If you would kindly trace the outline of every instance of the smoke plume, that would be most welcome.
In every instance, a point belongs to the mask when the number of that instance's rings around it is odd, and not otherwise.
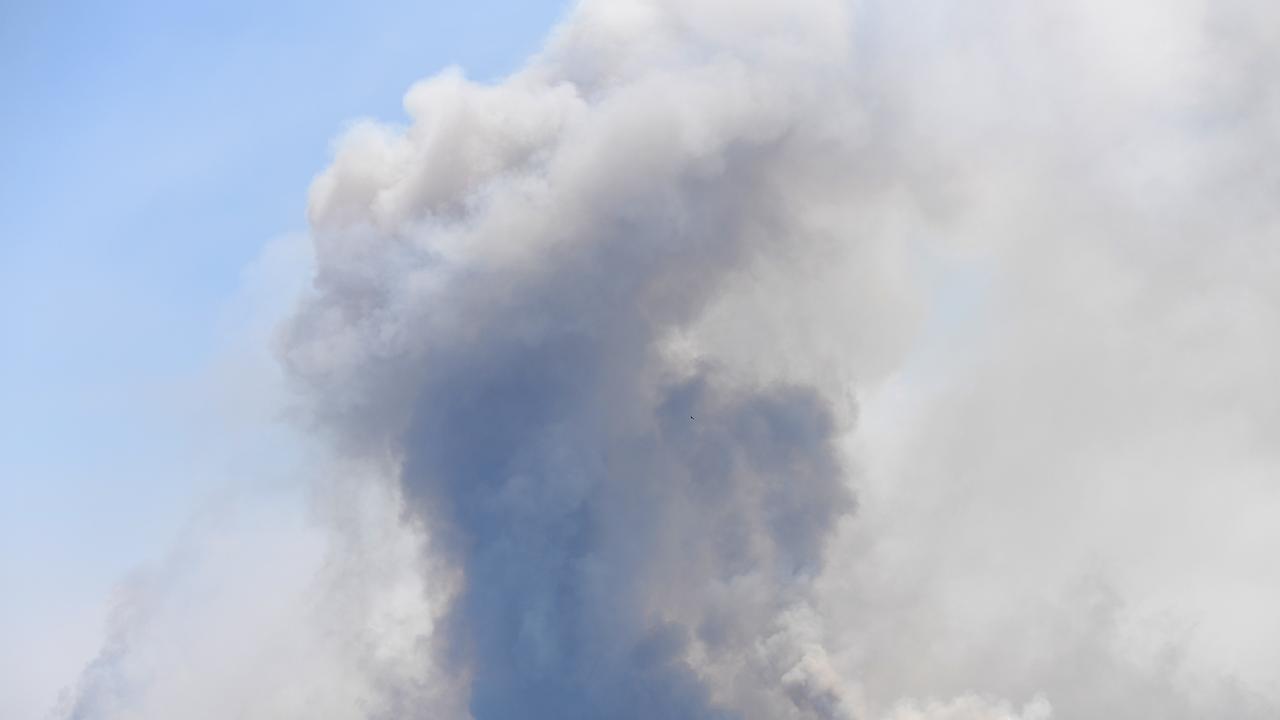
[[[821,218],[837,214],[861,176],[857,144],[833,125],[830,75],[844,64],[846,14],[837,3],[817,2],[795,14],[780,7],[746,11],[748,26],[720,38],[724,20],[646,3],[586,4],[563,27],[542,58],[497,86],[479,86],[450,71],[413,88],[406,101],[413,123],[403,133],[369,125],[355,131],[313,189],[312,220],[318,255],[317,291],[290,328],[287,358],[299,375],[314,383],[324,417],[343,440],[393,455],[409,512],[427,529],[434,551],[459,572],[459,585],[436,643],[446,672],[463,675],[474,718],[620,718],[845,717],[845,709],[820,652],[807,646],[794,623],[807,610],[835,523],[854,506],[835,438],[847,422],[818,385],[748,371],[725,358],[686,351],[707,308],[759,265],[782,266],[843,238]]]
[[[1066,720],[1277,716],[1280,580],[1273,563],[1280,460],[1280,205],[1280,90],[1280,12],[1262,0],[1064,3],[801,0],[583,0],[522,69],[492,84],[447,69],[408,91],[404,127],[365,121],[350,128],[310,193],[315,282],[283,329],[279,352],[317,432],[341,463],[392,479],[373,526],[355,521],[349,569],[380,561],[359,535],[401,513],[395,571],[334,573],[320,591],[349,599],[323,622],[352,629],[368,622],[378,589],[351,578],[413,575],[426,585],[412,652],[380,653],[394,632],[344,644],[349,677],[364,678],[336,717],[741,720]],[[83,699],[73,718],[116,717]]]

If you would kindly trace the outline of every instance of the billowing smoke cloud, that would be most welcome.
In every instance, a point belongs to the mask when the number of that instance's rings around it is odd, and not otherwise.
[[[647,3],[583,5],[538,62],[495,87],[478,86],[451,72],[423,83],[407,97],[413,124],[403,133],[372,126],[355,131],[313,190],[312,218],[318,253],[317,291],[291,328],[286,358],[315,387],[321,411],[341,438],[394,456],[409,510],[426,528],[435,550],[460,572],[460,586],[436,643],[443,668],[465,676],[471,713],[478,720],[501,718],[623,718],[844,717],[843,700],[817,655],[797,638],[791,616],[806,609],[835,522],[854,505],[835,441],[844,421],[819,387],[746,371],[727,359],[676,350],[710,305],[761,264],[778,266],[843,238],[821,218],[838,213],[862,177],[856,143],[829,117],[831,73],[844,65],[846,14],[838,3],[816,2],[795,15],[780,6],[699,14]]]
[[[1280,90],[1280,10],[1261,0],[1104,3],[764,1],[585,0],[522,70],[493,85],[446,70],[406,95],[407,127],[365,122],[350,129],[311,192],[315,284],[283,331],[281,355],[319,432],[345,467],[373,468],[394,482],[368,519],[342,519],[348,553],[315,592],[343,598],[320,613],[324,628],[348,627],[339,649],[296,656],[336,658],[313,676],[344,679],[327,717],[969,720],[1268,718],[1278,715],[1280,577],[1269,551],[1280,544],[1280,384],[1280,205]],[[142,633],[130,629],[87,679],[73,718],[124,717],[130,704],[105,691]],[[388,595],[424,619],[360,634]]]

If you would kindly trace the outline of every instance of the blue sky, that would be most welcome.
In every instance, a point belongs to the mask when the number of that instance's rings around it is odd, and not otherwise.
[[[4,168],[0,177],[0,576],[0,635],[20,641],[0,643],[0,717],[26,717],[58,675],[95,641],[114,586],[125,573],[162,555],[202,500],[230,471],[207,464],[210,426],[194,420],[203,397],[188,390],[225,349],[229,305],[242,287],[243,273],[271,239],[304,230],[305,193],[311,177],[326,164],[331,140],[356,117],[399,118],[401,95],[413,81],[455,63],[477,78],[499,77],[528,55],[565,8],[563,0],[511,3],[483,0],[467,3],[277,3],[222,2],[199,6],[156,2],[7,4],[0,12],[0,86],[7,106],[0,118]]]

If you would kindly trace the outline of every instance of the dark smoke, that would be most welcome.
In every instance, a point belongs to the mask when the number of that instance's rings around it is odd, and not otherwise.
[[[745,58],[728,56],[682,68],[680,75],[621,73],[583,85],[555,77],[578,68],[553,59],[490,89],[445,75],[409,98],[417,120],[404,139],[377,140],[407,157],[392,185],[361,196],[351,154],[318,183],[313,215],[319,258],[318,292],[294,325],[289,354],[301,375],[317,379],[315,357],[330,354],[341,330],[386,347],[357,349],[355,386],[367,389],[351,406],[331,406],[333,426],[350,441],[390,449],[410,512],[425,526],[436,552],[462,574],[460,586],[436,639],[442,667],[465,678],[475,719],[835,717],[842,712],[838,693],[794,667],[813,652],[790,638],[787,613],[806,607],[833,527],[853,506],[835,439],[844,429],[822,388],[745,373],[711,359],[673,355],[671,338],[690,332],[711,302],[758,263],[778,262],[814,239],[802,220],[813,207],[834,201],[830,193],[802,194],[830,165],[810,159],[845,150],[817,134],[806,116],[778,110],[815,99],[770,71],[756,73]],[[732,680],[728,687],[709,684],[717,668]],[[566,55],[583,49],[567,39]],[[590,7],[571,23],[591,19]]]

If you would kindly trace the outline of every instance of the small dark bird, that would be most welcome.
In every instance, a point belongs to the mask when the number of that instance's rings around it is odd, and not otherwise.
[[[692,420],[695,419],[694,416],[690,416],[691,421]]]

